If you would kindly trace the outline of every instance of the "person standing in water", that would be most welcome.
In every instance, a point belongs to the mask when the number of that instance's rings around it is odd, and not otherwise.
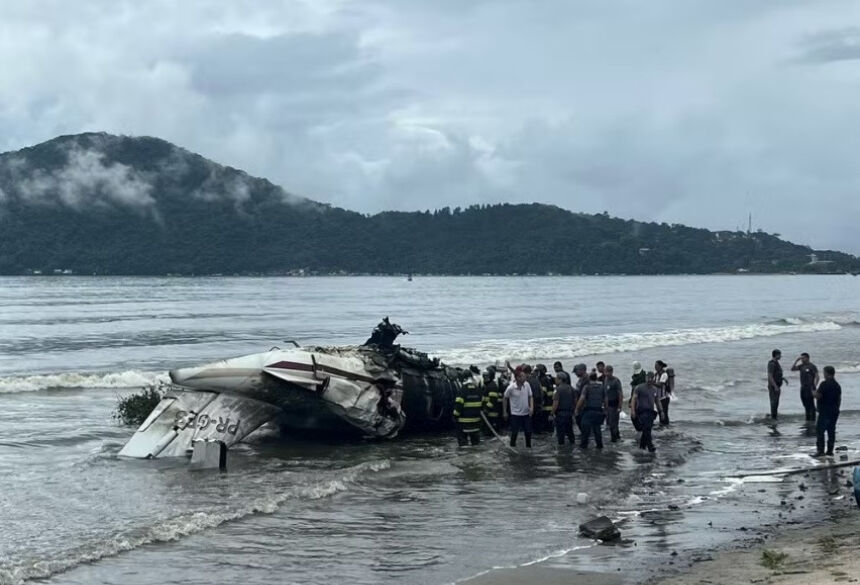
[[[768,390],[770,405],[770,415],[772,420],[777,420],[780,399],[781,387],[786,381],[783,376],[783,371],[779,361],[781,357],[781,351],[775,348],[772,352],[772,358],[768,363],[767,367],[768,383]]]
[[[485,428],[485,434],[491,436],[493,430],[497,431],[501,428],[502,410],[502,398],[499,386],[495,380],[496,372],[494,366],[488,366],[483,375],[483,412],[493,429]]]
[[[614,367],[606,364],[605,369],[604,387],[606,392],[607,406],[606,414],[607,418],[607,423],[610,433],[610,440],[615,443],[620,439],[619,424],[620,412],[622,407],[623,395],[623,386],[620,380],[614,376]]]
[[[589,384],[589,376],[587,372],[587,366],[583,363],[579,363],[574,366],[573,371],[575,378],[572,384],[574,391],[574,405],[578,404],[584,388]],[[576,413],[574,419],[575,423],[582,433],[582,413],[576,408]]]
[[[515,448],[517,441],[519,431],[524,431],[526,448],[531,448],[532,428],[532,418],[534,410],[534,403],[532,389],[526,379],[526,375],[522,367],[517,367],[514,371],[515,380],[506,388],[504,395],[504,418],[510,420],[510,445]]]
[[[570,384],[570,379],[566,372],[560,371],[556,373],[556,383],[553,397],[552,412],[558,444],[563,445],[566,437],[571,444],[575,444],[575,437],[573,427],[573,413],[575,404],[574,397],[574,391]]]
[[[799,371],[800,385],[800,398],[805,411],[805,418],[807,422],[815,422],[816,418],[816,412],[814,399],[813,395],[819,384],[819,375],[817,367],[810,360],[809,353],[803,352],[795,361],[791,368],[791,371]]]
[[[671,399],[671,393],[669,387],[669,379],[666,370],[667,364],[661,360],[655,361],[655,374],[654,381],[658,389],[658,397],[661,406],[660,425],[670,425],[669,414],[669,406]]]
[[[646,382],[640,384],[633,390],[630,411],[631,420],[636,421],[638,428],[641,432],[639,443],[639,447],[653,453],[656,449],[653,443],[652,433],[656,406],[658,413],[662,414],[661,405],[658,399],[658,389],[655,383],[654,373],[649,372],[646,376]]]
[[[459,395],[456,397],[453,415],[457,425],[457,439],[459,446],[476,445],[480,443],[482,421],[481,414],[484,396],[482,391],[474,381],[469,380],[462,385]]]
[[[835,379],[835,369],[831,366],[825,366],[823,370],[825,379],[818,387],[814,394],[818,402],[818,418],[816,427],[817,435],[817,456],[827,455],[831,457],[834,453],[836,423],[839,416],[841,404],[841,386]],[[826,452],[825,451],[825,431],[827,435]]]
[[[603,449],[602,425],[605,419],[606,405],[606,393],[603,383],[598,381],[598,376],[596,372],[589,375],[589,383],[584,386],[577,404],[577,411],[582,413],[580,448],[587,449],[590,436],[593,432],[597,450]]]

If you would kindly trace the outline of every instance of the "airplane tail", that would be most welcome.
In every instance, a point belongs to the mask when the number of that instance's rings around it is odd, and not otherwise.
[[[201,440],[217,440],[229,447],[237,443],[264,424],[277,418],[282,412],[280,408],[254,399],[230,394],[199,390],[186,390],[178,388],[170,388],[156,407],[120,452],[120,456],[142,458],[188,456],[193,450],[193,442]]]

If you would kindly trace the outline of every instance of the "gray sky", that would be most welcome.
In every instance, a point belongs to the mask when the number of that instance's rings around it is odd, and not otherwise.
[[[62,134],[94,130],[161,137],[218,161],[273,180],[296,194],[363,212],[465,206],[474,203],[541,201],[574,210],[724,229],[744,228],[750,211],[755,226],[810,245],[860,251],[860,2],[778,0],[573,1],[348,0],[163,0],[3,0],[0,13],[0,150],[18,149]]]

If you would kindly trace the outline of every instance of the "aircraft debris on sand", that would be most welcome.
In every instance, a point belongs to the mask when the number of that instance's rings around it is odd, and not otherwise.
[[[464,380],[472,379],[479,384],[480,378],[475,371],[449,367],[424,353],[394,344],[397,336],[408,333],[386,317],[374,330],[370,338],[361,346],[274,348],[266,352],[223,360],[205,365],[171,370],[169,374],[172,381],[160,402],[119,453],[123,456],[142,458],[188,456],[196,441],[220,441],[230,448],[266,423],[278,423],[283,430],[309,433],[391,439],[403,430],[436,430],[450,427],[455,396]]]

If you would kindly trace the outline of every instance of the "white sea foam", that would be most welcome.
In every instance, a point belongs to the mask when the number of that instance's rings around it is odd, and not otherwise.
[[[18,376],[0,377],[0,394],[20,392],[28,392],[52,389],[111,388],[132,388],[156,384],[167,381],[168,377],[166,372],[157,372],[132,370],[117,372],[105,373],[69,372],[53,374],[38,374]]]
[[[0,585],[19,585],[33,579],[43,579],[71,569],[77,566],[120,554],[151,543],[175,541],[183,537],[216,527],[227,522],[260,513],[268,514],[276,512],[282,503],[292,498],[318,499],[328,497],[346,490],[364,474],[382,471],[390,468],[390,461],[383,460],[363,463],[334,473],[335,477],[325,478],[317,484],[293,487],[285,491],[265,495],[238,506],[234,506],[221,510],[192,512],[163,520],[147,528],[127,531],[99,541],[90,547],[84,546],[53,558],[0,565]]]
[[[437,351],[438,355],[445,361],[455,364],[494,362],[499,359],[524,360],[543,358],[570,358],[592,355],[644,350],[658,347],[692,345],[708,343],[720,343],[787,334],[838,330],[842,328],[841,324],[832,320],[806,322],[800,320],[796,323],[784,320],[779,323],[763,323],[733,326],[666,330],[653,332],[606,334],[517,340],[486,340],[472,343],[463,347]]]

